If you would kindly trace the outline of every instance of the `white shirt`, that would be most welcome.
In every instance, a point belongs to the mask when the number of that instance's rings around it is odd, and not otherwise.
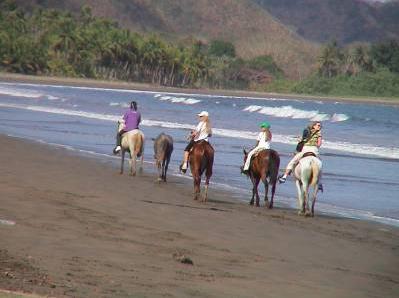
[[[197,135],[194,139],[194,141],[204,140],[208,141],[208,133],[206,129],[206,122],[204,121],[199,122],[199,123],[195,129],[196,133],[197,131]]]
[[[269,149],[271,148],[270,144],[270,140],[267,140],[267,133],[265,132],[260,132],[257,138],[257,141],[259,141],[258,145],[256,146],[262,148]]]

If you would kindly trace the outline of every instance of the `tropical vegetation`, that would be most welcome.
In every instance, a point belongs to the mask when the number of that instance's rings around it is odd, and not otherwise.
[[[261,73],[265,76],[270,77],[281,73],[270,56],[263,68],[251,67],[251,61],[246,61],[236,57],[234,46],[227,41],[215,40],[208,45],[195,39],[189,43],[171,44],[154,35],[144,36],[119,27],[116,22],[93,16],[88,6],[83,7],[78,17],[68,12],[57,10],[46,10],[38,9],[31,13],[24,12],[9,0],[1,3],[0,18],[0,70],[7,72],[56,76],[77,77],[144,82],[168,86],[191,87],[233,88],[237,86],[248,89],[251,79],[248,73]]]
[[[88,6],[83,6],[78,16],[66,11],[47,9],[36,9],[32,12],[24,11],[12,1],[0,1],[0,71],[36,75],[59,76],[142,82],[174,87],[223,88],[323,95],[356,96],[382,96],[395,97],[399,96],[399,42],[394,40],[369,45],[364,44],[342,48],[334,41],[326,44],[320,52],[318,66],[313,74],[301,80],[289,80],[270,54],[246,59],[237,56],[234,45],[228,41],[215,39],[208,42],[193,39],[173,43],[168,42],[156,35],[139,34],[120,27],[117,23],[108,19],[93,16]]]

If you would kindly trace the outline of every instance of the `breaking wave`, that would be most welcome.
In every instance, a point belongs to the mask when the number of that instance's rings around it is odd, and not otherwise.
[[[323,148],[344,152],[356,154],[377,156],[379,157],[395,159],[399,159],[399,148],[393,147],[385,147],[368,144],[360,144],[345,142],[331,142],[326,139],[323,143]],[[0,107],[22,109],[33,111],[81,117],[92,119],[102,120],[115,122],[121,117],[116,115],[104,114],[82,111],[48,107],[5,103],[0,103]],[[257,132],[219,128],[213,128],[213,134],[223,137],[249,139],[253,140],[257,137]],[[142,125],[147,126],[161,127],[175,129],[185,129],[192,130],[195,126],[190,124],[147,119],[143,119]],[[273,141],[279,143],[295,145],[297,136],[277,134],[273,134]]]
[[[251,113],[255,112],[266,115],[276,117],[282,118],[303,119],[308,119],[314,121],[328,121],[339,122],[348,120],[349,118],[346,114],[335,114],[331,115],[324,113],[319,112],[318,110],[314,110],[308,111],[295,108],[291,106],[273,107],[261,106],[255,105],[251,105],[243,109],[243,111],[251,112]]]

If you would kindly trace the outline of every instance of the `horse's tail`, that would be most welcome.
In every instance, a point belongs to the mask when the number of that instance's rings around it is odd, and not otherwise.
[[[318,182],[320,172],[320,168],[316,162],[312,162],[311,164],[312,172],[312,179],[310,183],[310,185],[316,185]]]

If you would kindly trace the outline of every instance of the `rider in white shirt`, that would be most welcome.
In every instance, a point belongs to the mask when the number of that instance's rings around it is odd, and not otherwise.
[[[260,125],[261,131],[258,136],[256,146],[249,152],[244,165],[242,168],[242,173],[247,174],[249,169],[252,156],[258,152],[266,149],[270,149],[271,147],[270,142],[271,144],[272,134],[270,130],[270,124],[267,122],[262,122]]]
[[[182,163],[180,167],[180,170],[184,173],[186,173],[189,154],[190,151],[196,142],[203,140],[208,142],[208,138],[211,136],[212,132],[211,126],[209,118],[209,114],[207,111],[203,111],[196,115],[199,117],[200,121],[194,130],[191,132],[190,137],[190,141],[188,145],[186,147],[184,151],[184,158]]]

